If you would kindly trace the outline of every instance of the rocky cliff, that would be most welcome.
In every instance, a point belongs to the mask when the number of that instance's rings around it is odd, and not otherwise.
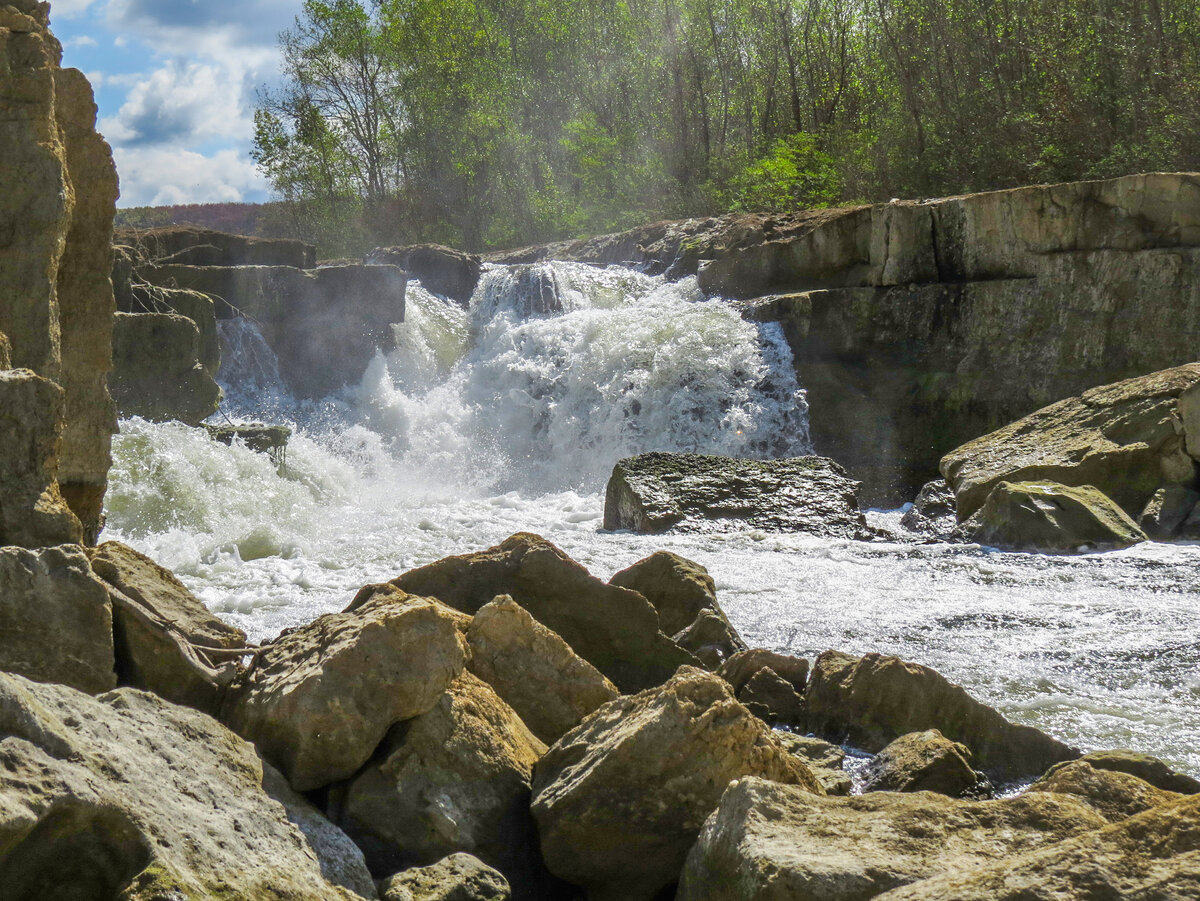
[[[0,158],[5,166],[5,190],[0,205],[0,328],[10,341],[10,365],[54,382],[61,390],[62,420],[44,424],[31,446],[38,461],[16,467],[58,483],[26,486],[25,497],[64,499],[81,523],[84,537],[93,541],[99,529],[116,415],[105,384],[111,361],[113,291],[109,280],[112,224],[117,194],[117,177],[109,147],[95,131],[96,110],[89,84],[79,71],[61,68],[61,47],[48,29],[48,6],[31,0],[12,0],[0,9]],[[0,409],[11,417],[28,399],[28,376],[7,379],[0,393]],[[19,520],[16,509],[5,509],[5,519]]]

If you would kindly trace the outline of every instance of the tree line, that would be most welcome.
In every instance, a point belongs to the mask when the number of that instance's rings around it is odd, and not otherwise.
[[[615,230],[649,221],[743,210],[781,211],[900,197],[923,197],[1156,170],[1200,170],[1200,15],[1195,0],[307,0],[293,27],[282,35],[283,83],[258,97],[254,157],[273,185],[290,230],[332,252],[355,252],[372,244],[436,241],[479,251]]]

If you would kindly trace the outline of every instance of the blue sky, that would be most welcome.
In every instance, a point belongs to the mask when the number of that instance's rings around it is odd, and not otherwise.
[[[51,27],[64,46],[64,65],[81,69],[93,84],[99,109],[99,129],[112,144],[122,182],[121,206],[266,200],[269,189],[250,158],[255,90],[278,79],[277,34],[291,25],[303,0],[51,0]]]

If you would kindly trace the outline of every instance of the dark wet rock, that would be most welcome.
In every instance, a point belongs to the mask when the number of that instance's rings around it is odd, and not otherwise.
[[[1083,800],[1110,822],[1118,822],[1158,806],[1175,802],[1183,798],[1182,794],[1164,790],[1128,773],[1094,767],[1084,759],[1057,765],[1029,787],[1028,792],[1049,792],[1074,796]]]
[[[1145,540],[1147,536],[1128,515],[1108,497],[1092,486],[1067,486],[1047,481],[1037,482],[1001,482],[993,488],[982,507],[960,526],[956,533],[967,540],[987,546],[1009,549],[1063,552],[1127,547]]]
[[[455,853],[427,867],[409,869],[381,882],[380,888],[382,901],[510,901],[513,897],[508,882],[501,873],[469,854]]]
[[[67,546],[32,550],[13,547],[0,548],[0,671],[18,674],[34,681],[61,683],[91,694],[106,691],[117,685],[113,641],[113,616],[105,584],[94,576],[80,547]]]
[[[108,383],[121,417],[139,416],[154,421],[176,420],[196,426],[215,412],[221,398],[221,390],[200,359],[200,333],[193,319],[175,314],[159,313],[126,314],[117,313],[113,330],[113,369]]]
[[[793,685],[769,667],[764,666],[747,679],[736,694],[738,700],[757,713],[760,709],[766,712],[765,720],[770,725],[782,725],[793,726],[802,724],[805,720],[805,708],[803,696],[797,693]]]
[[[969,795],[977,797],[987,784],[972,767],[972,754],[966,746],[946,739],[937,729],[904,735],[887,745],[867,766],[863,790],[906,792],[929,791],[957,798]]]
[[[958,524],[954,494],[945,479],[938,479],[925,484],[917,496],[912,508],[904,514],[900,522],[905,528],[932,538],[949,538]]]
[[[745,648],[745,643],[721,612],[710,610],[703,610],[690,626],[672,636],[672,640],[678,645],[693,654],[709,669],[715,671],[730,657]]]
[[[999,712],[979,702],[932,669],[891,656],[870,653],[861,658],[829,650],[818,657],[805,696],[812,729],[836,740],[847,739],[868,751],[879,751],[901,735],[935,728],[952,741],[963,743],[973,752],[975,764],[988,773],[1008,779],[1042,773],[1055,763],[1079,758],[1079,752],[1032,727],[1010,723]]]
[[[240,424],[210,425],[204,426],[212,440],[231,446],[235,441],[243,444],[252,451],[268,454],[279,466],[285,462],[286,448],[293,431],[287,426],[258,423],[241,423]]]
[[[750,774],[797,785],[801,791],[824,791],[807,766],[786,751],[769,729],[735,701],[727,682],[696,668],[684,668],[666,685],[608,703],[561,738],[535,766],[533,809],[544,858],[552,873],[586,890],[589,899],[650,899],[677,880],[682,864],[700,828],[730,781]]]
[[[1147,504],[1138,519],[1138,525],[1150,540],[1166,541],[1176,537],[1194,509],[1200,501],[1200,493],[1187,485],[1177,484],[1158,489]]]
[[[766,461],[693,454],[654,452],[623,459],[617,464],[608,483],[605,506],[604,528],[650,533],[672,531],[709,533],[756,529],[784,532],[802,532],[830,537],[865,538],[871,535],[857,503],[857,486],[834,461],[818,457]]]
[[[667,681],[679,666],[693,664],[697,660],[660,631],[658,615],[651,604],[637,592],[602,582],[544,538],[527,533],[515,534],[496,547],[478,553],[449,557],[401,575],[391,583],[404,591],[436,598],[458,610],[472,615],[498,595],[506,594],[541,623],[562,637],[572,649],[606,676],[622,691],[635,691]]]
[[[1104,826],[1106,821],[1082,802],[1071,797],[1044,793],[986,802],[963,801],[928,792],[911,793],[876,792],[856,797],[826,797],[759,778],[742,778],[729,787],[689,853],[677,897],[681,901],[857,901],[885,896],[892,889],[945,873],[967,874],[977,867],[1046,848]]]
[[[767,667],[786,680],[797,694],[803,695],[806,689],[810,666],[808,660],[760,648],[755,648],[740,652],[731,658],[722,666],[719,675],[731,684],[736,694],[762,667]]]
[[[398,247],[377,248],[367,256],[367,263],[391,264],[405,270],[428,291],[448,297],[465,307],[469,302],[481,275],[482,267],[480,258],[476,255],[434,244],[423,244]]]

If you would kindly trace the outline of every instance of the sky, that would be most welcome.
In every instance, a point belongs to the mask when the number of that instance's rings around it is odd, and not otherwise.
[[[65,47],[63,65],[83,70],[93,85],[99,110],[98,129],[111,143],[121,179],[121,206],[247,201],[260,202],[269,198],[268,186],[249,157],[253,132],[253,111],[258,88],[278,82],[277,34],[291,26],[303,0],[51,0],[51,28]]]

